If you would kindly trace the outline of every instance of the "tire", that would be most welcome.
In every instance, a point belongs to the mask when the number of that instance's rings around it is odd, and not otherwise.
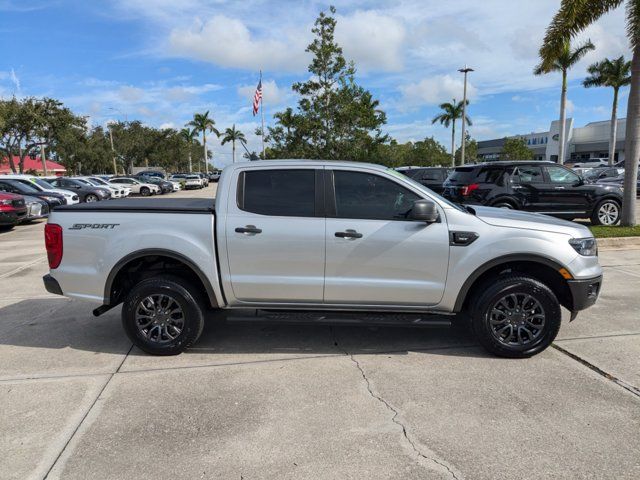
[[[500,208],[513,210],[517,208],[511,202],[504,200],[500,200],[491,205],[493,206],[491,207]]]
[[[620,203],[613,199],[604,199],[597,204],[592,213],[591,218],[592,224],[610,226],[615,225],[620,221],[621,211],[621,207]]]
[[[143,196],[149,196],[151,193],[150,189],[147,187],[142,187],[140,190],[140,194]]]
[[[525,275],[514,274],[492,279],[478,288],[478,294],[471,303],[470,316],[473,330],[480,344],[489,352],[498,356],[512,358],[527,358],[543,351],[551,344],[557,335],[561,324],[561,310],[559,302],[552,290],[536,279]]]
[[[94,194],[89,194],[85,196],[85,202],[87,203],[91,203],[99,201],[99,198]]]
[[[204,305],[200,293],[192,284],[178,277],[170,276],[159,276],[144,280],[135,285],[123,303],[122,314],[122,324],[127,335],[134,345],[147,353],[154,355],[175,355],[181,353],[195,343],[200,336],[204,326]],[[167,314],[166,310],[170,310],[174,313]],[[144,322],[150,322],[146,328]]]

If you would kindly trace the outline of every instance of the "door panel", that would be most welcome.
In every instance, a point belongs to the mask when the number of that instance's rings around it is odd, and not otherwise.
[[[281,169],[250,170],[240,175],[239,191],[243,198],[238,200],[239,206],[230,202],[225,225],[230,276],[233,293],[238,301],[272,303],[321,303],[323,295],[325,250],[325,217],[316,216],[315,173],[313,169]]]
[[[341,171],[333,171],[335,182],[329,190],[327,204],[334,203],[333,217],[353,217],[349,218],[326,218],[326,260],[324,302],[330,304],[399,305],[436,305],[442,298],[447,274],[449,251],[449,231],[442,211],[439,223],[428,224],[405,219],[414,200],[421,198],[389,178],[367,173]]]
[[[545,166],[546,179],[545,183],[542,187],[541,194],[544,199],[545,207],[544,211],[559,213],[586,212],[588,209],[588,190],[577,185],[581,180],[579,176],[566,167],[558,166]]]

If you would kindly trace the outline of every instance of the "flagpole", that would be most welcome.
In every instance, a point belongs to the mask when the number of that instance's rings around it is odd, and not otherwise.
[[[260,69],[260,83],[262,86],[262,94],[260,104],[261,115],[262,129],[262,159],[266,161],[265,148],[265,144],[264,139],[265,135],[264,116],[264,110],[263,106],[264,102],[264,87],[262,84],[262,72]]]

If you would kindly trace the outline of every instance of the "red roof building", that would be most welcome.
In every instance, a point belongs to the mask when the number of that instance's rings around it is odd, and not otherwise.
[[[40,175],[44,175],[42,162],[39,157],[33,159],[27,156],[24,162],[24,172],[33,171]],[[45,160],[47,168],[47,175],[64,175],[67,169],[62,165],[50,160]],[[8,159],[5,157],[0,160],[0,175],[9,174],[13,173],[10,167]],[[18,171],[19,157],[14,155],[13,159],[16,170]]]

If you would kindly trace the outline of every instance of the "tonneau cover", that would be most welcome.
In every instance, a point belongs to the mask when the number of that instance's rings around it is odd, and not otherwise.
[[[205,213],[207,214],[215,212],[215,199],[201,198],[126,198],[105,201],[59,206],[55,208],[55,212],[63,211],[84,212],[105,212],[178,213]]]

